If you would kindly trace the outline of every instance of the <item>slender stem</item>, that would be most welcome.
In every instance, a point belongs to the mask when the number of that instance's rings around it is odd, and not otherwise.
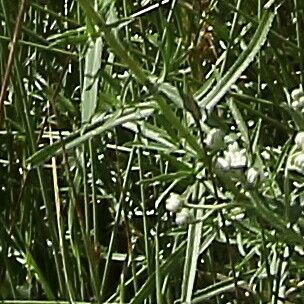
[[[13,66],[15,54],[17,49],[17,45],[21,30],[22,24],[24,20],[24,16],[26,4],[27,4],[27,0],[22,0],[19,9],[17,17],[15,29],[10,47],[10,50],[6,66],[5,72],[0,91],[0,126],[2,125],[2,121],[4,117],[4,101],[6,97],[7,88],[9,83],[11,72]]]
[[[228,209],[236,207],[241,207],[241,204],[235,203],[224,203],[213,205],[203,204],[205,205],[199,205],[187,203],[186,204],[185,202],[184,207],[195,209],[206,209],[213,210]]]
[[[102,278],[101,285],[99,293],[101,298],[101,300],[105,297],[106,283],[108,279],[109,268],[112,256],[114,243],[116,238],[117,233],[123,207],[123,203],[125,198],[127,188],[126,188],[128,180],[129,180],[129,175],[131,170],[131,166],[133,162],[135,148],[132,148],[129,157],[125,175],[123,182],[122,189],[119,199],[118,203],[118,207],[115,218],[113,228],[112,234],[111,235],[106,258],[106,262],[103,275]]]

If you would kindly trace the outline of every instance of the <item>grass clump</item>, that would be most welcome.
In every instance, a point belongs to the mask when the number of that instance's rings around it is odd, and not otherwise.
[[[303,221],[303,85],[303,37],[302,33],[304,5],[301,1],[184,0],[176,1],[100,1],[81,0],[49,1],[27,0],[18,1],[0,0],[0,61],[1,81],[0,108],[0,266],[0,298],[6,303],[302,303]]]

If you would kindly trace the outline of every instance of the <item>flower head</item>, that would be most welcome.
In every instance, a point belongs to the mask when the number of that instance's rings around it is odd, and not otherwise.
[[[302,173],[304,172],[304,154],[302,153],[299,154],[298,153],[294,160],[294,164],[296,168],[296,170]]]
[[[235,141],[231,143],[228,145],[228,152],[232,152],[231,153],[240,151],[240,149],[238,143]]]
[[[302,88],[300,87],[295,89],[291,92],[291,98],[295,101],[299,101],[300,97],[304,96],[304,93]]]
[[[236,150],[234,145],[228,152],[224,152],[226,161],[227,161],[232,169],[239,169],[245,167],[247,162],[246,151],[245,149],[240,150]]]
[[[176,217],[175,221],[177,225],[190,224],[193,220],[193,216],[191,212],[187,209],[183,208],[181,211],[176,213]]]
[[[263,174],[263,173],[260,172],[256,169],[252,167],[250,168],[249,168],[246,174],[248,184],[251,186],[254,186],[257,182],[258,180],[262,178]]]
[[[218,159],[217,157],[216,166],[219,170],[225,171],[228,171],[230,169],[230,165],[228,161],[224,158],[223,157],[219,157]]]
[[[304,132],[301,132],[297,133],[297,134],[295,138],[295,143],[300,149],[304,150]]]
[[[168,199],[166,201],[166,209],[171,212],[177,212],[181,210],[184,204],[184,201],[181,197],[181,196],[175,193],[170,193],[170,195]]]

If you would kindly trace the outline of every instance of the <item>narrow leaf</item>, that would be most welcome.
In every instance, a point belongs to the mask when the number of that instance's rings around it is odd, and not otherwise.
[[[260,50],[266,40],[267,35],[271,27],[271,25],[275,15],[275,13],[270,10],[266,10],[263,14],[259,25],[252,39],[247,48],[240,56],[237,60],[227,72],[220,80],[217,84],[204,99],[198,100],[199,104],[202,109],[206,109],[211,112],[214,107],[221,99],[230,88],[232,84],[234,84],[241,75],[253,60],[256,55]]]
[[[154,111],[154,109],[149,108],[139,110],[129,109],[124,113],[123,111],[119,110],[108,116],[100,121],[99,120],[92,124],[90,127],[81,129],[70,135],[61,142],[59,141],[38,151],[27,159],[27,162],[33,166],[35,166],[50,158],[58,153],[62,152],[62,144],[64,144],[66,150],[73,148],[78,147],[85,142],[91,138],[115,127],[123,124],[130,121],[135,121],[140,119],[146,117],[150,116]]]
[[[98,70],[100,69],[101,61],[101,54],[103,45],[102,42],[102,38],[98,38],[95,42],[91,41],[88,48],[85,59],[85,71],[83,87],[81,98],[82,102],[81,104],[82,118],[82,123],[86,123],[89,122],[95,112],[97,104],[98,83],[99,81]]]

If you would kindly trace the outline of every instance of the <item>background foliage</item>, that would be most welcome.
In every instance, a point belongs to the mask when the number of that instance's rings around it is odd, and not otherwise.
[[[304,121],[301,111],[303,75],[303,1],[225,0],[102,1],[84,0],[22,0],[18,1],[0,0],[0,69],[2,77],[0,148],[0,295],[4,303],[19,303],[23,300],[42,302],[48,300],[131,303],[302,303],[303,285],[303,162],[294,159],[303,152],[294,143],[295,133],[304,129]],[[172,192],[177,193],[186,204],[190,222],[177,226],[179,215],[166,210],[166,201]],[[259,173],[249,180],[250,167]],[[209,136],[218,131],[218,141]],[[229,167],[222,164],[229,158]]]

